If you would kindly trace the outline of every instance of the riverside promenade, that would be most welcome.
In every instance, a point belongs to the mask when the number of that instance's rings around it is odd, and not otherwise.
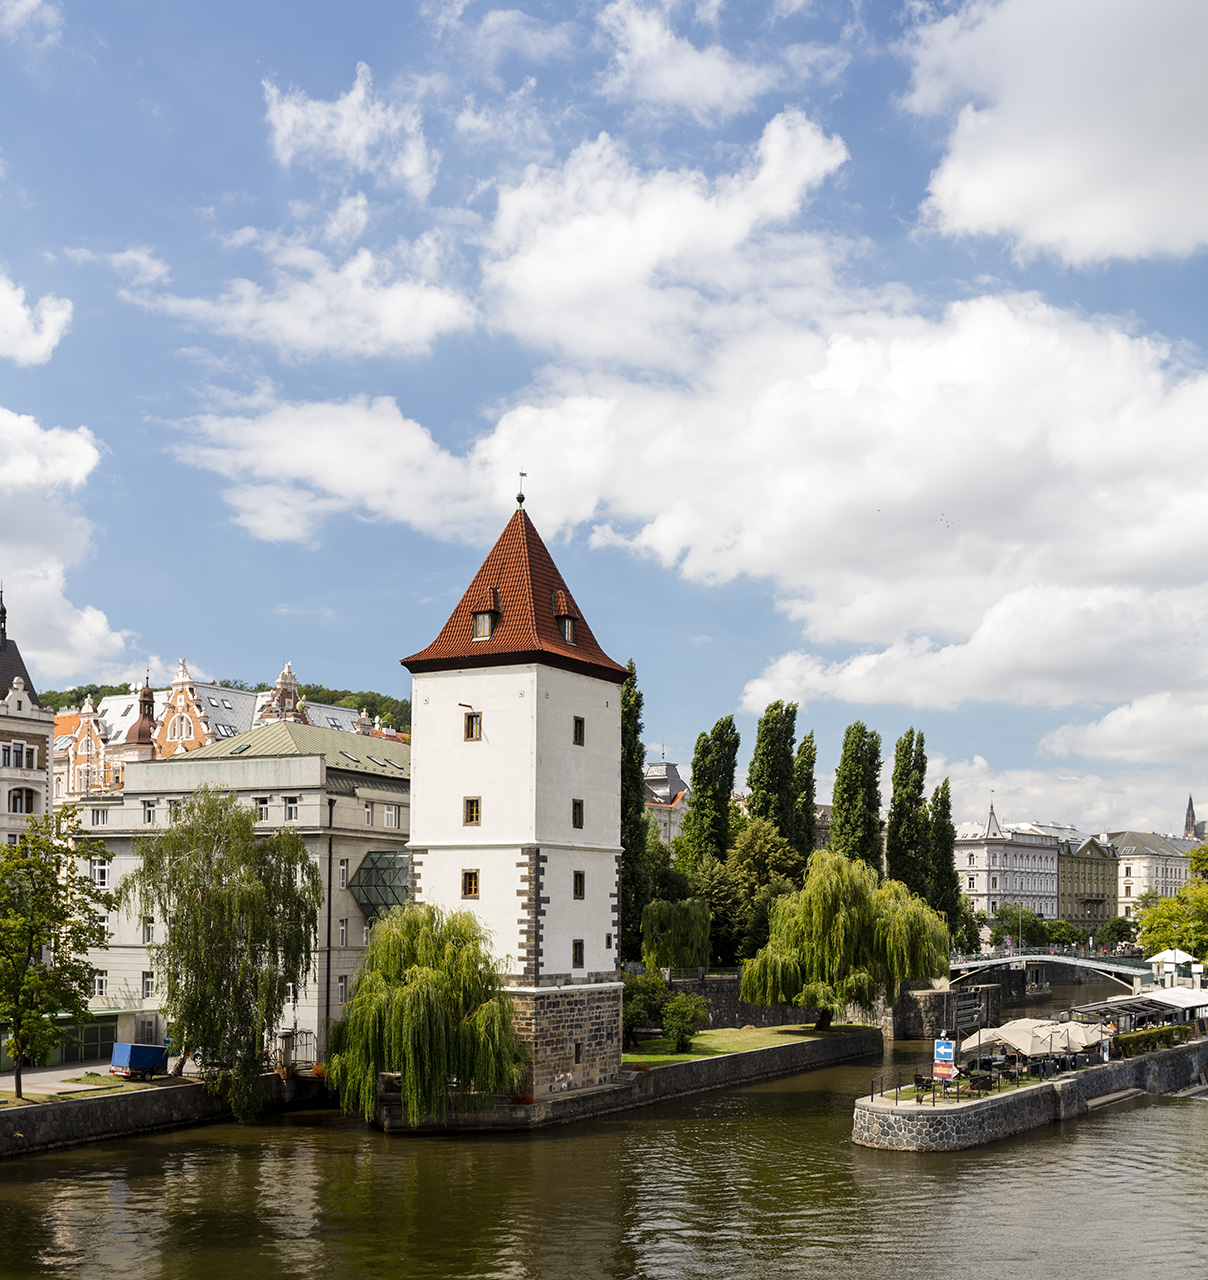
[[[1066,1119],[1075,1119],[1100,1106],[1140,1093],[1173,1095],[1208,1082],[1208,1036],[1171,1048],[1095,1066],[996,1095],[958,1102],[894,1102],[881,1097],[860,1097],[855,1104],[851,1142],[884,1150],[926,1152],[963,1150]]]

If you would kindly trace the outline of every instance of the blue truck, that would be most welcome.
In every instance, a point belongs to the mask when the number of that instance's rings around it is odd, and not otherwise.
[[[129,1079],[138,1078],[150,1082],[156,1073],[167,1072],[169,1050],[167,1045],[139,1044],[115,1042],[113,1048],[109,1073]]]

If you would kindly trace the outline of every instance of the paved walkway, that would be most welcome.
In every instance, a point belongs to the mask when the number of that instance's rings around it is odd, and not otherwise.
[[[99,1083],[91,1085],[72,1082],[71,1077],[81,1077],[92,1071],[109,1080],[109,1064],[105,1062],[93,1062],[24,1069],[22,1073],[23,1091],[27,1094],[41,1096],[52,1094],[64,1094],[85,1091],[97,1087]],[[0,1092],[12,1093],[14,1081],[12,1070],[0,1073]],[[195,1075],[196,1071],[191,1062],[186,1064],[185,1075]],[[169,1073],[175,1065],[177,1058],[169,1058]]]

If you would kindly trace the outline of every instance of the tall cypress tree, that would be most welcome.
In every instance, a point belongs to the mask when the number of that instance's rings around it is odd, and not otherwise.
[[[766,819],[774,824],[783,838],[797,849],[798,839],[796,823],[793,750],[794,746],[797,704],[776,700],[768,705],[758,724],[756,743],[748,773],[749,786],[748,811],[752,816]]]
[[[693,794],[683,828],[680,865],[690,872],[710,858],[724,860],[731,841],[729,810],[740,738],[732,717],[728,715],[718,720],[710,733],[700,733],[693,756],[691,782]]]
[[[621,915],[621,954],[624,959],[638,959],[641,954],[641,918],[644,907],[652,899],[647,854],[647,836],[645,798],[645,752],[642,715],[643,695],[638,687],[635,664],[631,658],[627,664],[630,675],[621,687],[621,837],[622,849],[620,895]]]
[[[955,846],[956,830],[951,817],[950,781],[946,778],[933,792],[930,808],[930,868],[928,898],[933,908],[947,919],[951,935],[956,936],[962,916],[962,889],[955,863]]]
[[[793,781],[795,822],[798,851],[807,862],[816,845],[816,785],[815,781],[816,751],[814,736],[812,729],[801,738],[794,761]]]
[[[858,857],[880,872],[882,863],[882,850],[880,830],[880,734],[868,729],[861,720],[847,727],[833,791],[830,836],[832,850],[853,857]]]
[[[911,892],[927,899],[931,883],[930,827],[925,788],[927,764],[923,734],[911,728],[897,740],[892,780],[893,790],[887,825],[885,852],[887,875],[907,885]]]

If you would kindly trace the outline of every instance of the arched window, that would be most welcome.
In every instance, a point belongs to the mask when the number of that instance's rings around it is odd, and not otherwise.
[[[36,809],[36,793],[30,788],[13,788],[9,793],[8,812],[15,814],[34,814]]]
[[[169,723],[168,737],[170,741],[192,740],[194,736],[193,725],[190,717],[183,714],[177,714]]]

